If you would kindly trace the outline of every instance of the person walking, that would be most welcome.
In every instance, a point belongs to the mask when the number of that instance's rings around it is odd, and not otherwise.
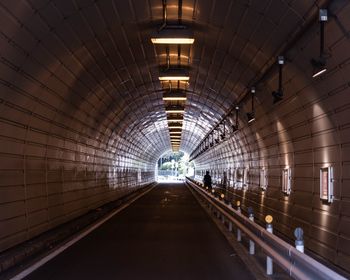
[[[206,174],[204,176],[203,181],[204,187],[208,187],[209,192],[213,191],[212,190],[212,182],[211,177],[208,170],[207,172],[206,170]]]

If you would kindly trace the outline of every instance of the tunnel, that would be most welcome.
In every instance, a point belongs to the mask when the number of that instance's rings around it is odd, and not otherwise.
[[[133,197],[148,188],[154,188],[139,200],[161,211],[158,200],[148,201],[147,197],[154,192],[169,191],[174,197],[184,195],[185,202],[191,195],[185,185],[195,188],[208,199],[222,201],[206,191],[202,178],[208,170],[212,179],[213,189],[227,197],[229,207],[241,209],[243,214],[254,213],[255,222],[265,227],[265,215],[273,216],[273,233],[294,247],[294,230],[300,227],[304,232],[305,253],[346,278],[350,273],[350,2],[345,0],[215,0],[28,0],[14,1],[2,0],[0,4],[0,55],[0,270],[0,277],[25,262],[35,260],[28,248],[43,237],[92,213],[99,213],[99,220],[108,214],[105,206]],[[186,152],[196,172],[172,189],[166,184],[156,184],[156,163],[166,152]],[[189,35],[192,41],[158,43],[155,39]],[[27,247],[21,258],[14,253]],[[221,244],[211,250],[221,250]],[[185,279],[199,279],[193,276]]]

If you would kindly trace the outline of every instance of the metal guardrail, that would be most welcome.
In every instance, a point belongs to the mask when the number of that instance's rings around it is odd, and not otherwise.
[[[215,207],[216,211],[220,214],[223,220],[226,219],[229,224],[229,228],[232,229],[233,224],[240,231],[244,232],[249,238],[253,242],[262,248],[262,249],[267,256],[267,263],[269,258],[273,258],[273,262],[277,264],[293,278],[303,280],[307,279],[328,280],[332,279],[343,280],[347,279],[329,268],[303,253],[299,251],[291,245],[276,236],[268,230],[262,227],[243,215],[237,210],[228,205],[223,201],[210,194],[203,188],[199,186],[188,177],[186,181],[189,186],[191,186],[211,207]]]

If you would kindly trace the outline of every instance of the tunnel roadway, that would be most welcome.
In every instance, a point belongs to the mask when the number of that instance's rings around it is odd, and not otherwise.
[[[25,278],[34,280],[39,279],[241,279],[254,279],[253,276],[236,255],[232,248],[183,183],[174,183],[168,184],[162,183],[155,188],[109,220],[100,227]]]

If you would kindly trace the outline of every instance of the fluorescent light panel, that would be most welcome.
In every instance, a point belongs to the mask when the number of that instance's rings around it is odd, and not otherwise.
[[[166,101],[186,101],[187,99],[187,97],[180,97],[172,96],[174,97],[168,96],[170,97],[163,97],[163,100]]]
[[[328,70],[325,68],[322,69],[318,71],[319,72],[314,73],[312,77],[314,78],[322,74]]]
[[[162,81],[189,81],[189,76],[173,76],[163,75],[159,77],[159,80]]]
[[[151,38],[152,43],[155,44],[193,44],[194,42],[194,38]]]
[[[164,69],[160,69],[160,73],[159,80],[162,81],[188,81],[189,79],[189,72],[187,68],[178,68],[172,67],[174,68]]]
[[[166,112],[169,113],[184,113],[184,109],[166,109]]]
[[[172,28],[166,27],[164,28],[160,31],[152,35],[151,40],[152,44],[193,44],[195,39],[192,30],[189,29],[177,28],[174,25]]]
[[[183,122],[183,119],[169,119],[170,118],[166,119],[169,121],[167,122]]]
[[[163,98],[164,101],[183,101],[187,100],[186,93],[181,91],[172,91],[164,93]]]

